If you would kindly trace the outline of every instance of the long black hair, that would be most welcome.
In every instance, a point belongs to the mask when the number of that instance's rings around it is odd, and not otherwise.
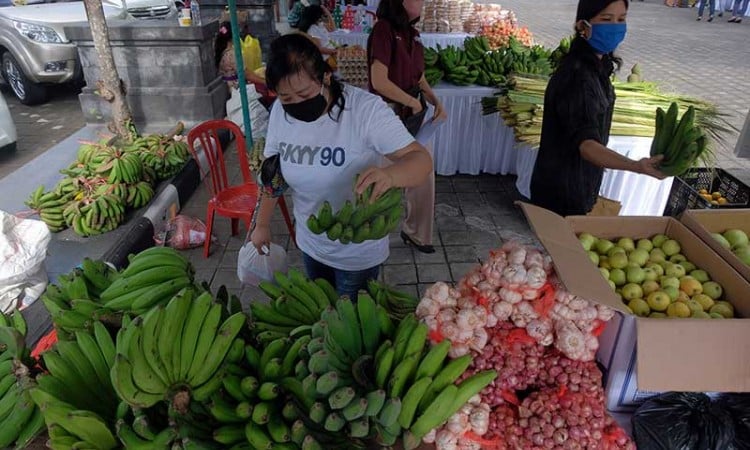
[[[232,31],[230,22],[223,22],[220,24],[219,31],[216,37],[214,45],[215,53],[215,63],[218,68],[224,52],[232,39]]]
[[[412,26],[407,13],[403,4],[403,0],[381,0],[376,11],[376,16],[378,20],[384,20],[390,23],[391,27],[397,31],[403,31],[407,30]]]
[[[324,15],[323,8],[319,5],[310,5],[303,10],[297,25],[297,29],[303,32],[307,33],[312,25],[316,25]]]
[[[629,0],[579,0],[576,16],[576,36],[571,44],[571,49],[569,55],[579,57],[584,57],[588,54],[593,54],[593,50],[588,42],[582,35],[583,30],[578,28],[578,22],[582,20],[589,21],[610,5],[618,1],[623,1],[627,10],[629,7]],[[602,56],[601,62],[605,71],[610,75],[619,70],[622,64],[622,59],[612,53],[609,53]]]
[[[329,111],[329,116],[334,120],[338,121],[345,107],[345,102],[342,83],[332,76],[332,69],[324,60],[322,55],[316,44],[304,35],[297,33],[284,35],[274,40],[271,45],[266,70],[266,84],[270,90],[275,91],[282,79],[300,73],[304,73],[323,84],[326,74],[331,74],[329,90],[333,105],[338,108],[337,116],[333,116],[333,107]]]

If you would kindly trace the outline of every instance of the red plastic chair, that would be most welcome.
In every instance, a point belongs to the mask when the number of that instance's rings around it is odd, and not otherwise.
[[[209,120],[194,127],[188,134],[188,143],[190,151],[202,174],[206,172],[201,166],[199,157],[195,147],[195,141],[199,142],[209,166],[208,170],[211,176],[210,192],[212,196],[208,203],[206,219],[207,228],[206,233],[207,237],[204,246],[204,257],[209,257],[210,239],[215,214],[232,219],[232,236],[237,235],[238,231],[239,220],[243,221],[248,230],[250,228],[259,193],[259,188],[251,175],[247,158],[245,138],[239,126],[229,120]],[[243,180],[242,184],[230,185],[228,180],[224,157],[219,138],[218,131],[223,129],[230,131],[234,136],[238,153],[240,169]],[[296,243],[293,225],[283,195],[279,200],[279,206],[290,233],[292,241]]]

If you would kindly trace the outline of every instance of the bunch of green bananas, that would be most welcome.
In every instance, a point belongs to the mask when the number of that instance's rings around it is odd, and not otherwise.
[[[67,204],[63,210],[62,214],[65,224],[72,228],[75,233],[85,237],[97,235],[114,230],[125,220],[125,206],[121,198],[115,195],[106,193],[99,195],[92,194],[75,198]]]
[[[213,417],[221,425],[213,432],[213,437],[216,442],[227,446],[232,445],[249,444],[251,448],[265,448],[298,449],[294,442],[301,444],[305,436],[292,432],[291,423],[298,419],[298,413],[294,404],[285,400],[285,392],[282,386],[284,378],[294,374],[295,365],[299,360],[299,354],[310,340],[310,326],[304,326],[291,334],[291,338],[280,338],[271,342],[260,351],[251,345],[245,347],[243,364],[239,366],[224,378],[221,390],[213,395],[208,407]]]
[[[386,389],[391,400],[400,399],[394,421],[390,426],[383,425],[381,432],[381,444],[392,445],[404,431],[404,446],[407,450],[417,447],[425,435],[433,429],[442,425],[470,399],[493,381],[497,375],[495,371],[480,372],[466,379],[458,385],[454,384],[471,364],[472,356],[468,355],[446,362],[447,355],[450,349],[450,341],[445,340],[426,351],[428,328],[426,324],[418,322],[414,315],[410,314],[403,319],[396,330],[393,341],[386,341],[382,343],[375,356],[376,381],[379,387]]]
[[[67,226],[63,216],[63,210],[70,200],[70,196],[66,194],[61,195],[54,191],[44,193],[44,186],[40,185],[30,196],[24,203],[30,208],[38,212],[42,220],[52,232],[58,232],[64,230]]]
[[[388,423],[394,408],[386,398],[386,392],[376,386],[373,367],[374,354],[382,339],[389,336],[394,326],[387,314],[368,294],[363,292],[359,296],[356,305],[346,297],[341,298],[321,315],[321,320],[311,327],[311,337],[303,351],[303,359],[295,368],[295,378],[284,379],[283,387],[295,397],[300,408],[309,432],[316,436],[328,433],[339,433],[356,443],[374,434],[376,424],[380,419]]]
[[[174,427],[170,426],[165,427],[160,430],[152,426],[147,415],[141,409],[136,409],[133,414],[134,418],[131,425],[126,421],[125,417],[118,419],[115,426],[118,439],[126,449],[139,450],[156,450],[181,449],[186,447],[178,442],[179,431]],[[123,403],[127,408],[127,403]]]
[[[467,37],[464,41],[464,52],[466,53],[468,65],[473,66],[479,65],[483,59],[484,55],[491,51],[488,40],[483,36],[477,36],[475,37]]]
[[[15,442],[15,448],[20,449],[25,447],[44,427],[44,420],[40,412],[31,399],[29,390],[33,386],[29,367],[33,367],[33,360],[30,360],[29,351],[24,342],[27,329],[27,325],[20,311],[15,310],[9,317],[0,312],[0,448],[10,448]]]
[[[294,268],[290,268],[287,276],[278,271],[274,276],[277,284],[263,281],[259,284],[259,288],[271,299],[270,303],[251,302],[250,307],[253,320],[253,330],[259,343],[264,345],[283,337],[299,327],[313,324],[319,320],[321,313],[338,299],[338,295],[332,285],[324,279],[311,280],[306,278],[300,271]]]
[[[396,321],[400,321],[409,314],[414,313],[419,302],[418,298],[390,287],[383,283],[373,280],[369,280],[367,286],[368,292],[377,303],[386,310],[391,318]]]
[[[434,49],[430,47],[424,47],[424,53],[425,67],[427,68],[436,66],[438,64],[439,58],[438,52]]]
[[[479,74],[478,70],[469,67],[476,62],[469,59],[466,52],[453,46],[449,46],[443,49],[441,48],[438,49],[440,65],[445,73],[445,78],[452,83],[458,85],[469,85],[475,82]]]
[[[562,38],[557,48],[553,50],[549,57],[550,62],[552,67],[555,68],[559,65],[559,63],[562,59],[570,50],[570,48],[573,38],[572,36],[567,36]]]
[[[691,105],[678,121],[679,107],[674,101],[666,112],[658,107],[656,112],[655,133],[650,152],[651,156],[663,155],[663,159],[658,170],[669,176],[678,176],[683,174],[693,167],[699,159],[707,159],[710,153],[707,148],[707,138],[701,129],[694,125],[695,113],[695,108]]]
[[[122,151],[115,149],[109,149],[105,159],[95,168],[95,173],[105,175],[110,184],[123,183],[135,183],[141,180],[143,176],[143,163],[137,154]]]
[[[133,312],[135,314],[143,314],[155,306],[164,304],[171,300],[173,296],[186,287],[192,287],[194,270],[186,258],[173,248],[165,247],[151,247],[129,258],[129,265],[110,286],[100,294],[100,298],[105,308],[115,311]]]
[[[116,271],[102,261],[84,258],[80,268],[74,269],[71,273],[58,276],[55,284],[50,284],[41,298],[44,305],[50,315],[60,340],[73,339],[76,332],[81,331],[90,332],[95,320],[101,320],[111,322],[116,321],[111,312],[99,299],[99,295],[106,290],[119,275]]]
[[[370,185],[362,195],[358,196],[354,204],[348,199],[342,208],[334,215],[330,203],[325,200],[317,215],[310,215],[307,221],[307,228],[315,234],[325,233],[330,240],[334,241],[339,240],[342,244],[361,243],[367,240],[378,240],[384,238],[397,227],[403,212],[401,189],[391,188],[374,201],[370,201],[373,185]]]
[[[434,86],[438,84],[442,80],[444,76],[444,72],[440,68],[436,67],[427,67],[425,70],[425,77],[426,81],[431,85],[429,86]]]
[[[156,174],[159,180],[163,180],[171,177],[177,174],[191,157],[187,143],[182,137],[177,134],[173,135],[162,135],[154,134],[146,137],[142,137],[135,140],[126,150],[133,153],[138,154],[144,165],[151,168]]]
[[[48,373],[37,377],[37,385],[30,393],[31,397],[41,410],[49,430],[51,448],[71,449],[82,448],[110,449],[119,447],[112,425],[120,402],[114,389],[110,376],[115,357],[115,343],[106,327],[100,322],[93,322],[93,334],[80,331],[75,334],[75,341],[59,341],[54,348],[41,354]]]
[[[241,312],[235,313],[222,322],[223,305],[214,302],[212,294],[205,292],[195,298],[193,289],[187,288],[182,290],[170,300],[166,307],[157,306],[126,324],[118,332],[116,354],[111,373],[112,382],[119,397],[133,407],[148,408],[165,401],[180,415],[187,415],[191,401],[204,402],[221,386],[225,371],[224,362],[229,352],[242,355],[244,344],[241,339],[235,339],[246,325],[246,315]]]

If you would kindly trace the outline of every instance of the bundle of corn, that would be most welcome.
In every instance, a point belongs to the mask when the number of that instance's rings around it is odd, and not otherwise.
[[[715,141],[723,141],[723,137],[727,132],[735,130],[713,104],[700,100],[684,96],[660,92],[655,83],[643,82],[614,82],[616,98],[611,129],[611,135],[650,137],[654,136],[656,112],[657,108],[668,109],[672,102],[678,103],[681,111],[686,111],[691,105],[695,110],[695,125]],[[482,98],[483,115],[499,112],[505,123],[514,129],[516,140],[525,143],[535,149],[539,146],[543,113],[544,95],[548,81],[546,77],[513,76],[508,81],[504,89],[494,96]]]

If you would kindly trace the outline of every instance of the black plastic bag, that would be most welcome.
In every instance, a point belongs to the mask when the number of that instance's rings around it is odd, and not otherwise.
[[[732,450],[750,450],[750,394],[727,394],[722,396],[721,401],[724,406],[730,413],[734,421],[735,429],[735,436]]]
[[[632,418],[634,439],[638,450],[732,450],[735,439],[735,425],[730,412],[722,402],[712,400],[703,393],[667,393],[648,400],[636,410]]]

